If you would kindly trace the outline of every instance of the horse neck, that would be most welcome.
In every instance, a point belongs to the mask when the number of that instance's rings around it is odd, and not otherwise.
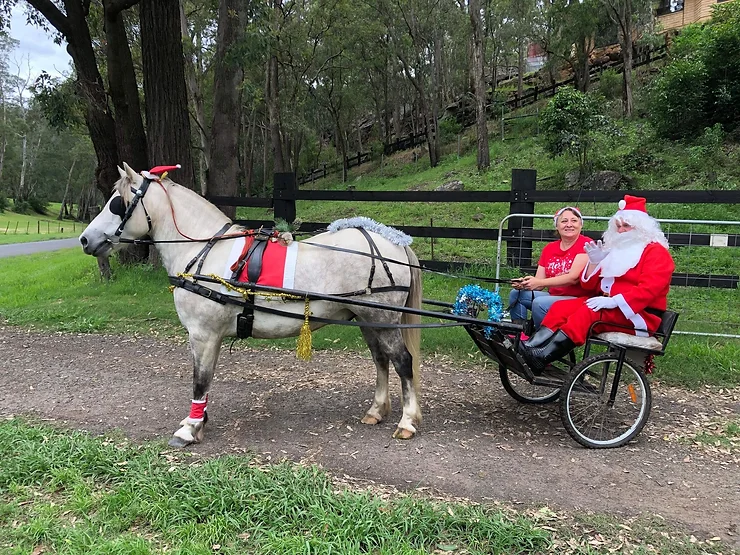
[[[198,240],[211,238],[230,220],[211,203],[194,192],[182,186],[167,184],[167,198],[165,198],[164,191],[160,190],[163,198],[156,201],[156,210],[150,210],[152,221],[152,238],[155,242],[160,241],[186,241],[184,242],[168,243],[164,242],[156,244],[163,265],[170,275],[183,271],[186,265],[205,245],[205,241],[187,241],[188,238]]]

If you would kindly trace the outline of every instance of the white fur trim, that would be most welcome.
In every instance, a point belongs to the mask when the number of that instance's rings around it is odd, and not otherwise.
[[[400,246],[410,246],[413,240],[412,237],[396,229],[366,217],[342,218],[333,222],[327,228],[329,232],[334,233],[342,229],[360,227],[382,236],[394,244]]]
[[[637,336],[621,332],[604,332],[596,335],[596,337],[603,340],[620,346],[641,348],[658,351],[662,351],[662,343],[656,338],[651,336],[647,337]]]
[[[240,255],[243,250],[244,245],[246,241],[246,237],[241,237],[234,240],[233,242],[231,251],[226,261],[222,275],[227,278],[230,278],[232,274],[231,267]],[[223,293],[234,296],[241,296],[236,292],[229,289],[222,285],[219,290]]]
[[[294,289],[294,282],[298,252],[298,242],[292,241],[287,247],[283,278],[283,288],[288,289]]]
[[[626,207],[626,201],[623,199],[619,201],[618,204],[619,209],[622,210]]]
[[[636,314],[626,301],[622,294],[619,294],[613,297],[617,302],[618,307],[626,318],[631,320],[634,316]]]

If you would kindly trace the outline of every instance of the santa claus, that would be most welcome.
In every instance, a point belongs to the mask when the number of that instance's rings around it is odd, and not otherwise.
[[[593,297],[559,301],[554,304],[544,319],[540,328],[528,341],[519,344],[519,351],[534,373],[540,373],[548,363],[560,358],[577,346],[585,343],[591,326],[599,321],[592,332],[619,331],[645,337],[654,333],[661,321],[662,313],[667,307],[667,296],[675,264],[668,250],[668,243],[657,221],[648,215],[644,198],[627,195],[619,203],[619,209],[610,220],[602,241],[587,243],[584,248],[588,256],[588,263],[581,275],[581,285]]]

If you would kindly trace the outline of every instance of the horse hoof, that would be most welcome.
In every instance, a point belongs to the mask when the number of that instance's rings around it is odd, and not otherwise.
[[[415,434],[414,432],[406,429],[401,428],[397,428],[393,435],[393,438],[396,439],[408,440],[413,438]]]
[[[194,442],[190,441],[187,441],[179,437],[175,436],[174,436],[169,440],[168,444],[169,446],[177,448],[182,448],[187,446]]]
[[[368,415],[366,415],[362,418],[361,423],[369,425],[376,425],[381,422],[381,420],[375,417]]]

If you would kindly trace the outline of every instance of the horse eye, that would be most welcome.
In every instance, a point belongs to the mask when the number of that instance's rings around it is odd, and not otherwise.
[[[122,197],[119,196],[114,198],[110,201],[109,210],[114,214],[118,216],[123,219],[125,212],[125,206]]]

